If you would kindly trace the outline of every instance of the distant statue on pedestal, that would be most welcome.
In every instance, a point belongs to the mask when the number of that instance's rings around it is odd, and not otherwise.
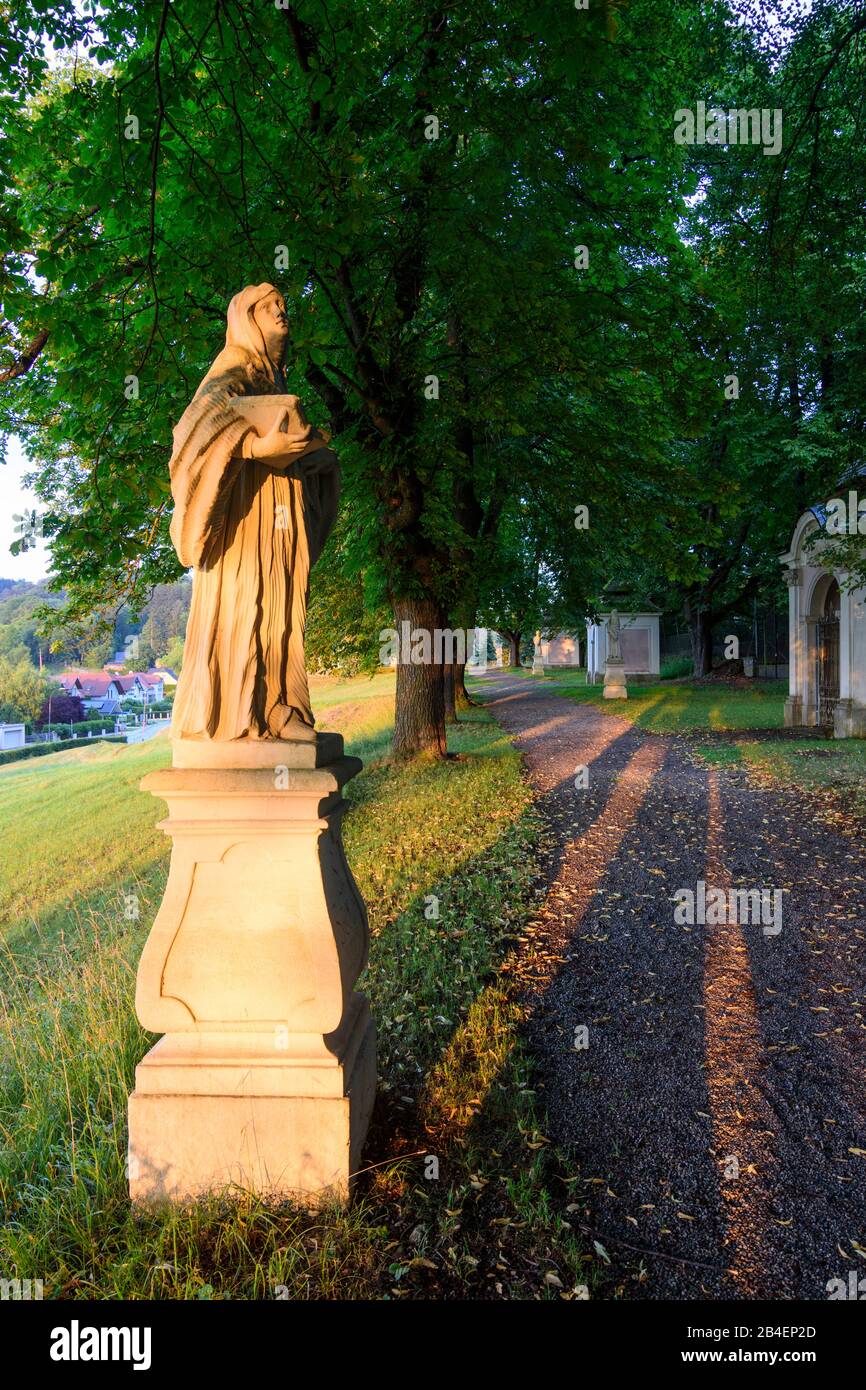
[[[618,612],[614,609],[610,614],[606,624],[608,639],[608,645],[607,660],[614,663],[622,661],[621,646],[621,626]]]
[[[613,609],[605,624],[607,635],[607,654],[605,664],[605,679],[603,695],[605,699],[627,699],[627,691],[621,645],[621,625],[618,611]]]

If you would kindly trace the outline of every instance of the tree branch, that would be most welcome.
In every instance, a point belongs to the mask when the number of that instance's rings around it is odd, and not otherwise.
[[[31,341],[28,346],[9,367],[0,370],[0,382],[13,380],[26,374],[33,365],[47,343],[49,336],[48,330],[44,330],[36,335]]]

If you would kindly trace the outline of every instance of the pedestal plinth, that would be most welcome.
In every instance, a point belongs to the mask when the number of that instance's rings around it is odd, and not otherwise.
[[[144,1028],[165,1034],[139,1063],[129,1107],[129,1190],[135,1202],[179,1201],[232,1188],[315,1203],[328,1195],[346,1196],[360,1156],[375,1094],[375,1036],[366,999],[352,989],[366,962],[369,934],[365,907],[346,861],[341,838],[342,788],[361,768],[360,760],[344,756],[341,736],[325,734],[310,742],[254,741],[234,744],[182,739],[173,743],[174,766],[145,776],[141,786],[167,801],[169,815],[160,825],[173,840],[166,893],[140,960],[135,1009]]]
[[[784,727],[798,727],[804,724],[803,713],[803,703],[801,697],[797,696],[790,696],[785,700],[784,711]]]
[[[627,692],[624,665],[623,661],[615,661],[607,660],[605,666],[605,675],[603,695],[604,699],[627,699]]]

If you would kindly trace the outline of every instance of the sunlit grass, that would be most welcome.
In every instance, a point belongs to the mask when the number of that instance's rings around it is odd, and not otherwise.
[[[738,748],[742,760],[749,768],[767,773],[779,781],[812,788],[850,788],[861,793],[866,786],[866,741],[859,739],[835,739],[819,740],[811,739],[784,740],[777,743],[740,741]]]
[[[165,837],[156,827],[154,797],[137,789],[143,775],[170,762],[168,739],[162,736],[135,746],[101,744],[0,767],[0,836],[4,845],[0,863],[0,935],[11,937],[38,922],[43,936],[51,937],[60,930],[81,899],[115,878],[143,873],[166,857]]]
[[[784,721],[784,703],[788,689],[784,682],[756,682],[748,687],[731,685],[722,682],[702,684],[628,684],[628,700],[604,700],[602,684],[586,686],[584,673],[567,669],[549,671],[547,688],[578,703],[592,705],[605,714],[624,718],[641,728],[661,733],[673,733],[704,729],[718,731],[755,728],[781,728]]]
[[[139,874],[168,858],[168,843],[155,824],[163,813],[151,794],[139,791],[138,784],[149,771],[170,765],[170,747],[167,732],[147,742],[133,745],[99,743],[0,767],[0,835],[4,846],[0,864],[0,934],[10,934],[39,921],[43,936],[58,932],[83,895],[94,891],[117,874]],[[320,728],[342,731],[356,753],[366,761],[386,755],[393,718],[393,672],[341,683],[332,678],[312,678],[311,689]]]

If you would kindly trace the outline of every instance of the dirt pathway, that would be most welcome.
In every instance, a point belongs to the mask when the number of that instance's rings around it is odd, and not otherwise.
[[[866,841],[822,823],[808,794],[751,787],[744,772],[707,770],[690,757],[684,740],[642,733],[625,721],[555,695],[548,683],[504,674],[488,677],[482,690],[496,718],[517,736],[550,833],[546,893],[529,939],[545,941],[537,968],[530,953],[523,975],[532,1009],[529,1034],[544,1089],[549,1135],[574,1162],[560,1203],[566,1219],[602,1247],[609,1292],[648,1298],[828,1298],[828,1280],[866,1279]],[[707,889],[768,889],[764,922],[744,921],[743,907],[719,925],[675,921],[678,890],[691,889],[699,902],[701,881]]]

